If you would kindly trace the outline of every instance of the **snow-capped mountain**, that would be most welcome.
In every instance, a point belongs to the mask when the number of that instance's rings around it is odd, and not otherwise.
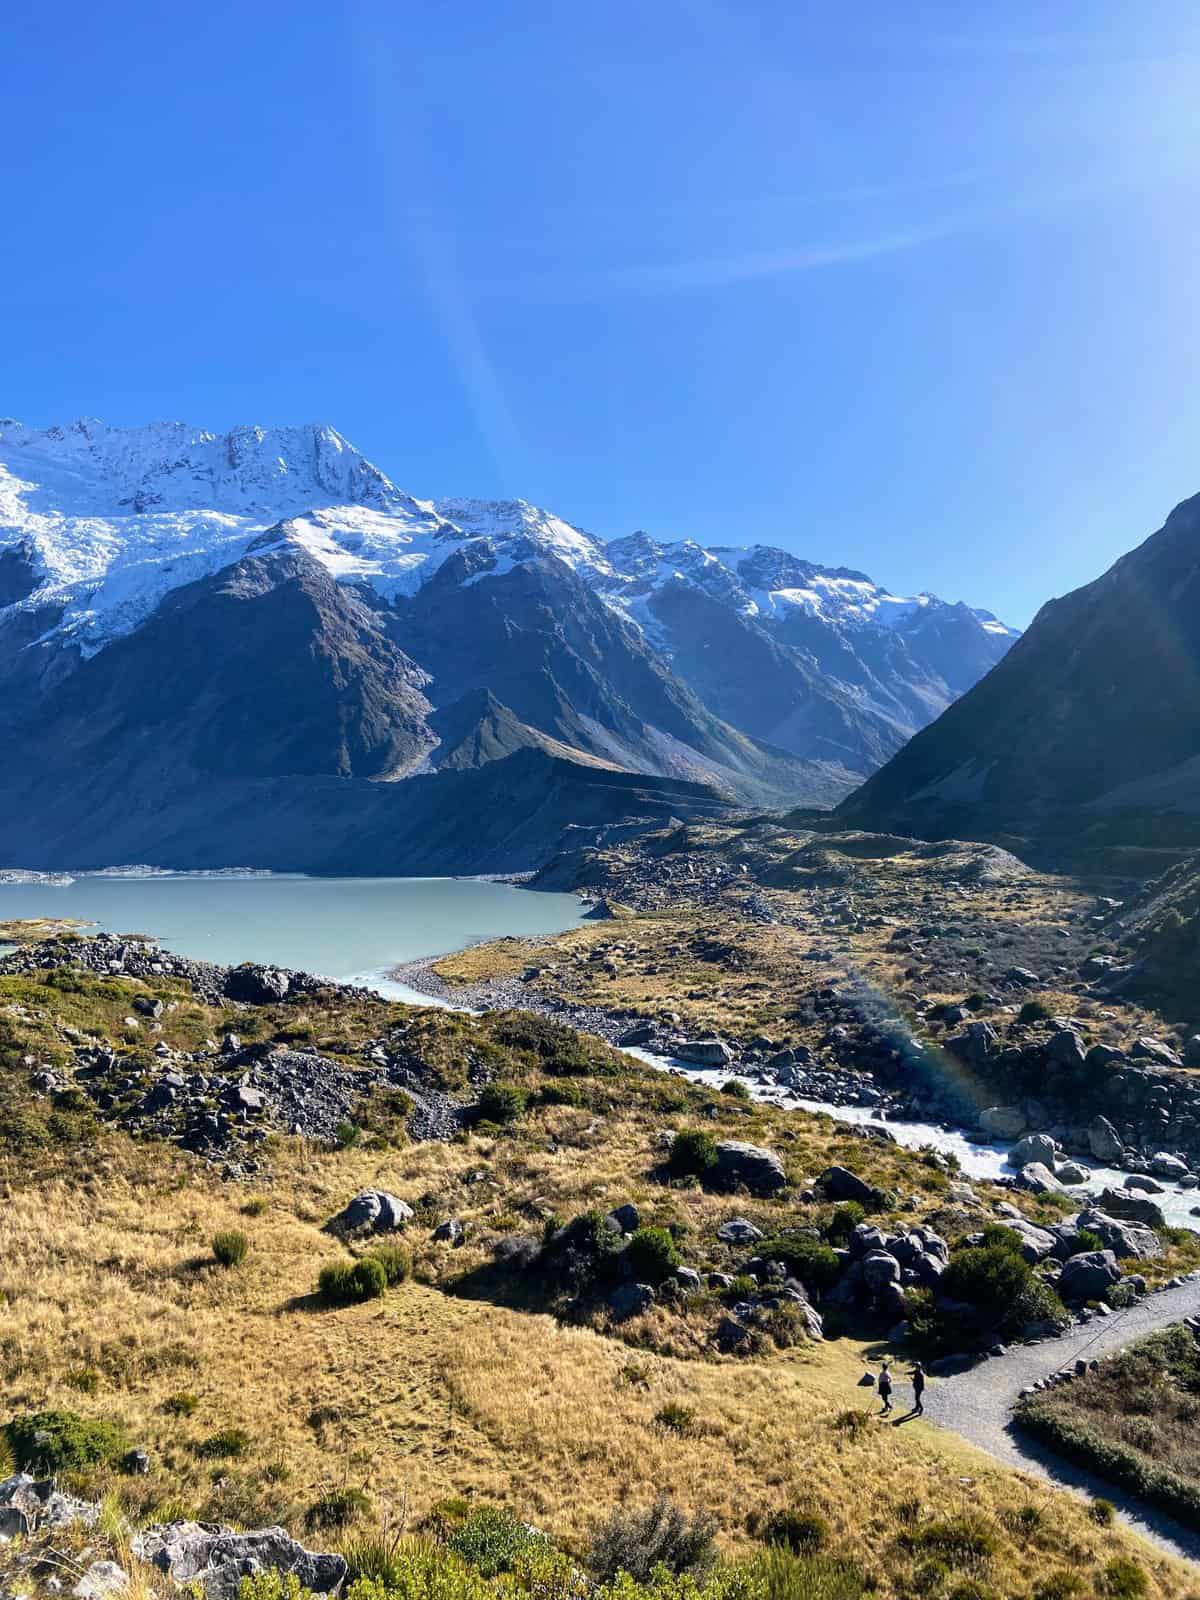
[[[428,774],[466,771],[513,757],[573,764],[594,774],[653,774],[674,783],[703,784],[729,802],[834,801],[993,664],[1015,636],[987,613],[889,594],[860,573],[816,566],[768,546],[702,548],[689,541],[663,545],[640,533],[608,543],[525,501],[421,500],[403,491],[331,427],[240,428],[221,436],[170,422],[122,430],[88,419],[43,431],[0,420],[0,731],[21,740],[26,759],[0,792],[0,818],[29,803],[25,780],[46,782],[68,761],[88,777],[93,814],[101,770],[114,797],[132,783],[154,816],[177,814],[181,789],[249,779],[405,779],[410,803]],[[629,801],[606,778],[605,815]]]

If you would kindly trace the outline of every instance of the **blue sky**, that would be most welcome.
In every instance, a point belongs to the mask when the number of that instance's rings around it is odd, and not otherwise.
[[[414,494],[523,495],[608,538],[641,526],[660,536],[782,544],[816,560],[860,566],[898,592],[924,586],[1025,624],[1041,601],[1097,574],[1199,487],[1200,14],[1192,3],[922,4],[605,0],[605,4],[273,0],[193,6],[65,0],[51,9],[20,4],[7,16],[0,79],[4,103],[1,411],[38,425],[89,413],[123,425],[170,416],[221,429],[239,422],[331,421]]]

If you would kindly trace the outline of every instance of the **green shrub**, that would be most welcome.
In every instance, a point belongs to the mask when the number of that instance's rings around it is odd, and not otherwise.
[[[1031,1600],[1074,1600],[1087,1592],[1087,1587],[1078,1573],[1064,1568],[1052,1572],[1038,1582],[1033,1589]]]
[[[712,1567],[716,1554],[714,1539],[715,1523],[703,1514],[690,1519],[663,1494],[649,1508],[641,1511],[625,1509],[616,1512],[595,1537],[588,1562],[601,1581],[611,1581],[624,1571],[637,1581],[645,1584],[660,1565],[673,1574],[701,1577]]]
[[[663,1227],[641,1226],[633,1234],[626,1249],[626,1258],[634,1278],[638,1282],[657,1285],[673,1273],[680,1263],[679,1251],[671,1234]]]
[[[953,1252],[939,1286],[939,1294],[943,1297],[968,1304],[975,1309],[983,1325],[990,1326],[1001,1322],[1031,1281],[1032,1269],[1007,1243],[994,1242]]]
[[[178,1392],[167,1397],[162,1406],[164,1413],[170,1416],[179,1418],[191,1416],[198,1408],[199,1400],[196,1395],[186,1392]]]
[[[1018,1021],[1026,1024],[1050,1020],[1052,1013],[1041,1000],[1031,999],[1023,1004],[1018,1015]]]
[[[1102,1238],[1092,1230],[1079,1229],[1076,1241],[1072,1244],[1072,1254],[1092,1252],[1101,1250],[1105,1247]]]
[[[848,1246],[855,1228],[866,1220],[865,1208],[858,1201],[846,1201],[835,1206],[831,1219],[825,1230],[827,1240],[832,1246],[844,1247]]]
[[[789,1274],[799,1280],[810,1294],[821,1294],[834,1285],[841,1273],[841,1261],[830,1246],[809,1234],[797,1232],[783,1234],[762,1240],[757,1247],[757,1254],[765,1260],[781,1262]]]
[[[256,1218],[262,1215],[267,1211],[269,1203],[266,1197],[256,1196],[248,1200],[241,1208],[242,1214],[248,1217]]]
[[[748,1101],[752,1098],[751,1092],[747,1084],[739,1079],[730,1079],[721,1085],[721,1093],[725,1096],[741,1100]]]
[[[215,1234],[212,1241],[213,1256],[222,1267],[231,1268],[241,1265],[245,1260],[249,1247],[248,1237],[240,1230],[228,1230]]]
[[[233,1459],[242,1457],[249,1452],[251,1441],[248,1432],[240,1427],[228,1426],[196,1443],[193,1448],[197,1456],[206,1459]]]
[[[98,1391],[101,1383],[101,1375],[99,1371],[89,1368],[75,1370],[67,1374],[65,1380],[67,1384],[81,1393],[94,1396]]]
[[[1147,1593],[1148,1582],[1144,1571],[1130,1558],[1118,1556],[1105,1565],[1098,1587],[1103,1594],[1114,1600],[1138,1600]]]
[[[702,1179],[716,1167],[718,1159],[715,1141],[711,1133],[703,1130],[686,1130],[676,1134],[671,1144],[667,1164],[670,1175],[675,1178],[697,1177]]]
[[[311,1532],[320,1529],[344,1527],[370,1511],[371,1503],[367,1494],[360,1488],[344,1487],[326,1492],[308,1508],[305,1514],[305,1528]]]
[[[342,1149],[353,1148],[360,1143],[362,1136],[361,1129],[350,1120],[343,1120],[337,1124],[334,1134],[334,1142],[337,1148]]]
[[[493,1578],[502,1573],[511,1572],[518,1560],[545,1545],[544,1537],[528,1527],[509,1510],[497,1507],[484,1506],[470,1514],[448,1540],[448,1548],[476,1569],[485,1578]]]
[[[10,1421],[4,1430],[18,1470],[48,1475],[111,1463],[128,1453],[131,1446],[122,1424],[114,1420],[86,1419],[66,1410],[51,1410],[26,1415]]]
[[[528,1097],[525,1090],[514,1084],[493,1082],[484,1086],[477,1102],[476,1113],[479,1120],[501,1125],[511,1124],[519,1120],[525,1112]]]
[[[782,1510],[771,1514],[763,1531],[764,1542],[770,1545],[781,1545],[798,1554],[814,1552],[824,1546],[829,1537],[829,1525],[825,1518],[818,1513],[810,1511]]]
[[[964,1515],[935,1521],[902,1533],[898,1542],[911,1553],[927,1555],[944,1561],[953,1568],[967,1566],[987,1559],[995,1553],[998,1542],[994,1530],[978,1516]]]
[[[654,1421],[667,1431],[684,1435],[692,1434],[696,1421],[695,1409],[672,1401],[664,1404],[655,1414]]]
[[[325,1302],[332,1305],[347,1305],[383,1297],[388,1287],[387,1271],[379,1260],[370,1255],[359,1260],[328,1263],[321,1269],[318,1280],[318,1293]]]
[[[403,1245],[396,1243],[379,1245],[371,1251],[366,1259],[376,1261],[383,1269],[388,1287],[393,1287],[410,1279],[412,1271],[412,1253]]]
[[[749,1593],[762,1596],[762,1600],[863,1600],[875,1592],[875,1584],[869,1584],[864,1574],[853,1562],[813,1553],[798,1554],[778,1543],[768,1547],[750,1562],[732,1571],[731,1577],[735,1579],[743,1575],[749,1579]]]
[[[1116,1513],[1114,1504],[1106,1498],[1098,1497],[1093,1499],[1089,1507],[1089,1516],[1100,1526],[1109,1526],[1114,1522]]]

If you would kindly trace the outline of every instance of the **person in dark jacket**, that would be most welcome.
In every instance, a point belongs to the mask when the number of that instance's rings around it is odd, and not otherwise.
[[[923,1367],[920,1362],[915,1362],[910,1370],[913,1387],[914,1396],[913,1415],[923,1415],[923,1395],[926,1382],[926,1375]]]
[[[889,1363],[885,1360],[882,1365],[882,1369],[879,1376],[877,1388],[882,1404],[880,1415],[886,1416],[891,1413],[892,1379]]]

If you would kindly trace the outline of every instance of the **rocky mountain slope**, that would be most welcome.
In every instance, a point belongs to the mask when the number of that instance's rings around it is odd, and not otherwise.
[[[479,870],[511,863],[476,847],[480,834],[528,837],[528,813],[559,803],[554,836],[604,794],[598,826],[640,814],[648,778],[664,779],[681,813],[715,806],[833,803],[1006,650],[1013,635],[987,613],[888,595],[859,573],[822,569],[766,547],[704,551],[691,544],[657,545],[642,534],[609,545],[524,502],[420,501],[400,490],[330,427],[193,432],[179,423],[121,431],[87,420],[41,432],[0,421],[0,731],[23,750],[0,785],[0,822],[23,864],[100,864],[121,858],[132,818],[175,866],[212,858],[202,823],[205,808],[232,818],[250,801],[302,817],[311,833],[302,860],[355,857],[353,835],[382,828],[396,844],[386,853],[418,870],[434,858],[421,839],[444,805],[477,805],[507,790],[518,808],[500,827],[472,830],[456,861]],[[260,813],[235,825],[220,857],[229,862],[275,856],[270,823]],[[504,777],[481,779],[474,804],[464,774],[535,756]],[[525,793],[540,760],[548,789]]]
[[[845,825],[893,827],[925,836],[1015,834],[1069,848],[1117,844],[1169,849],[1200,844],[1200,496],[1179,504],[1161,529],[1092,583],[1044,606],[1027,633],[995,668],[838,808]]]

